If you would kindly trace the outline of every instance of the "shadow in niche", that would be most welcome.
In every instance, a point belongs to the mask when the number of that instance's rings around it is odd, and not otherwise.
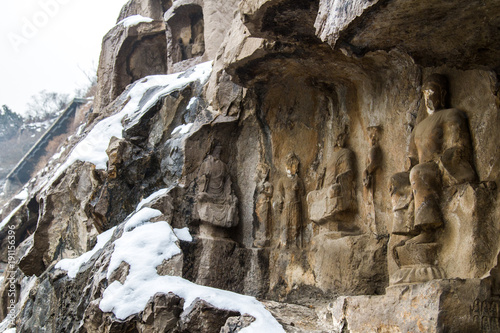
[[[27,223],[22,223],[17,231],[16,236],[16,245],[20,244],[27,238],[31,236],[34,232],[36,228],[38,220],[39,214],[39,204],[36,199],[37,198],[32,198],[27,205],[28,212],[27,217]]]
[[[169,46],[170,62],[174,64],[189,59],[198,57],[203,55],[205,51],[204,32],[204,22],[202,8],[201,6],[195,4],[191,4],[176,8],[174,16],[167,20],[167,24],[171,37],[169,40],[170,45]]]

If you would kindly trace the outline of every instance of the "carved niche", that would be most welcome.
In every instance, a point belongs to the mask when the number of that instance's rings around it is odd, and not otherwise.
[[[195,209],[201,221],[219,227],[229,228],[238,225],[237,207],[238,201],[232,190],[232,184],[226,164],[220,159],[222,147],[219,143],[215,143],[211,153],[205,158],[200,167],[197,179],[197,192],[196,196]]]
[[[437,265],[439,245],[436,241],[436,230],[444,226],[440,203],[443,188],[474,181],[478,178],[472,164],[472,146],[466,114],[458,109],[445,109],[447,81],[443,75],[433,74],[424,83],[422,89],[428,116],[414,128],[410,141],[410,148],[407,163],[408,171],[395,174],[391,179],[390,188],[394,213],[393,234],[407,237],[393,248],[393,256],[400,269],[389,279],[391,284],[417,283],[445,277],[444,270]]]
[[[182,5],[178,7],[174,6],[167,12],[166,19],[168,33],[172,36],[169,40],[169,61],[173,64],[189,59],[198,57],[203,55],[205,51],[203,11],[201,5],[194,3]]]

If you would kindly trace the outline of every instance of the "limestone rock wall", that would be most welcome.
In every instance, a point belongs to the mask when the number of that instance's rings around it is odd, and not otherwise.
[[[180,252],[156,264],[143,283],[172,278],[197,284],[191,288],[211,287],[261,298],[269,311],[268,324],[277,321],[286,332],[391,332],[494,331],[498,326],[498,268],[500,207],[497,196],[500,171],[498,160],[498,41],[495,34],[497,1],[437,3],[423,1],[411,9],[404,1],[323,1],[251,0],[220,2],[179,0],[174,2],[130,1],[121,12],[120,20],[136,14],[153,18],[134,25],[119,24],[104,38],[99,71],[99,89],[94,113],[61,158],[66,171],[37,176],[27,187],[28,198],[12,202],[2,224],[4,262],[17,257],[13,278],[7,275],[1,294],[2,329],[15,325],[22,333],[42,324],[51,332],[171,331],[235,332],[262,324],[257,314],[224,308],[203,300],[162,291],[151,296],[144,306],[123,319],[117,307],[107,307],[110,290],[130,283],[136,275],[135,261],[111,263],[120,240],[145,226],[172,229],[174,247]],[[104,139],[105,161],[63,163],[104,124],[108,132],[114,131],[109,122],[120,114],[119,131]],[[421,187],[412,154],[421,141],[434,153],[432,161],[421,159],[425,152],[419,151],[417,164],[433,163],[431,189]],[[448,94],[429,100],[441,87],[434,84],[430,92],[425,82],[435,72],[448,77]],[[438,113],[461,115],[431,128],[423,138],[418,131]],[[76,271],[61,268],[60,261],[88,255]],[[11,284],[19,292],[13,317],[7,317]],[[428,190],[423,206],[432,208],[421,224],[417,199]],[[476,177],[459,182],[454,176],[469,166]],[[98,234],[110,236],[108,241],[89,255]],[[9,254],[9,229],[14,229],[16,255]],[[440,147],[470,137],[470,142],[446,151]],[[138,243],[145,248],[156,244],[145,239]],[[463,25],[467,36],[456,37]]]

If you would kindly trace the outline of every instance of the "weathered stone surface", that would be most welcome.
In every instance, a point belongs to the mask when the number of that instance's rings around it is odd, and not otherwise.
[[[239,247],[237,243],[226,238],[207,238],[201,237],[192,243],[182,244],[185,263],[183,269],[183,276],[199,284],[232,291],[236,292],[249,294],[255,296],[264,296],[268,287],[267,278],[267,274],[269,262],[269,252],[264,249],[247,249]],[[247,267],[251,267],[250,271]]]
[[[244,328],[250,325],[250,324],[256,319],[252,317],[247,315],[242,315],[244,316],[234,317],[229,317],[226,322],[224,326],[221,328],[220,333],[236,333],[240,331]]]
[[[184,263],[184,259],[182,254],[175,256],[169,260],[165,260],[157,267],[157,271],[158,275],[159,275],[166,276],[164,275],[173,276],[182,276]]]
[[[99,181],[95,176],[93,166],[88,163],[84,164],[80,162],[67,170],[68,177],[64,177],[61,182],[53,186],[41,201],[38,221],[33,236],[33,243],[31,247],[20,261],[19,265],[26,275],[41,275],[55,260],[67,257],[71,257],[79,253],[84,253],[89,249],[91,240],[96,233],[91,217],[87,214],[87,208],[97,188]],[[71,211],[73,214],[63,214],[64,211]],[[77,168],[80,172],[74,172]]]
[[[340,35],[346,28],[363,14],[368,14],[372,8],[372,7],[377,8],[377,4],[381,1],[366,0],[340,1],[320,0],[318,14],[314,25],[316,29],[316,33],[321,40],[329,43],[332,47],[336,45]]]
[[[396,46],[410,54],[419,63],[428,67],[441,65],[456,66],[464,68],[498,68],[499,64],[498,59],[500,40],[492,28],[500,25],[499,18],[491,13],[497,12],[500,5],[496,1],[485,3],[478,1],[458,1],[451,3],[420,2],[416,8],[403,1],[366,1],[362,0],[352,2],[322,1],[321,8],[328,9],[322,11],[322,18],[315,22],[323,40],[327,40],[333,45],[346,44],[352,53],[362,54],[368,51],[381,49],[390,50]],[[480,15],[483,21],[481,29],[475,23],[475,14]],[[340,25],[331,25],[328,23],[336,21],[340,17]],[[336,40],[337,35],[341,36]]]
[[[332,232],[316,236],[311,247],[310,259],[315,279],[314,285],[327,293],[340,294],[382,294],[383,290],[387,283],[386,264],[384,263],[387,253],[384,239],[377,240],[376,238],[365,235],[341,237],[341,232]]]
[[[181,316],[179,324],[179,333],[199,332],[204,333],[219,332],[225,324],[227,319],[240,314],[237,312],[218,309],[205,301],[200,299],[196,299],[191,306],[187,308]]]
[[[347,329],[352,332],[440,332],[444,329],[451,332],[470,332],[493,331],[489,329],[491,324],[497,325],[498,319],[496,312],[490,312],[484,308],[494,308],[495,303],[498,307],[498,300],[490,297],[488,286],[477,279],[468,280],[437,280],[421,284],[415,284],[406,286],[390,287],[385,296],[368,296],[340,297],[328,306],[331,316],[333,327],[339,331]],[[484,323],[480,321],[484,319]]]
[[[237,15],[238,0],[231,0],[222,2],[215,0],[203,0],[203,10],[205,25],[204,29],[205,33],[205,54],[204,58],[209,59],[214,59],[218,51],[226,36],[227,32],[231,27],[232,20]]]
[[[157,20],[162,20],[164,12],[168,10],[172,4],[172,0],[129,0],[122,8],[118,17],[117,22],[134,15],[139,15]]]
[[[324,306],[320,305],[316,308],[312,306],[304,306],[293,304],[282,303],[271,301],[264,301],[263,303],[272,314],[283,326],[286,332],[296,333],[303,332],[317,333],[330,332],[337,332],[332,330],[332,327],[330,322],[324,320],[321,315],[321,310]]]
[[[246,0],[241,2],[240,7],[241,15],[245,24],[249,29],[252,35],[256,37],[281,38],[298,41],[300,40],[306,42],[315,39],[314,23],[318,9],[318,5],[316,1],[304,1],[270,0],[250,1]]]
[[[137,327],[140,332],[169,332],[173,331],[178,332],[175,328],[178,326],[180,317],[182,312],[183,300],[179,297],[171,293],[167,294],[156,294],[152,300],[148,304],[142,314],[142,318],[141,322],[137,324]]]

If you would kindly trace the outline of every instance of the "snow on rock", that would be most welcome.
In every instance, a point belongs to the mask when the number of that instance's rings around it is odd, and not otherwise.
[[[178,239],[192,241],[188,228],[172,230],[169,224],[164,221],[153,223],[143,221],[153,209],[142,208],[127,221],[125,231],[121,237],[114,242],[114,251],[111,258],[107,274],[108,279],[123,261],[131,265],[127,277],[123,284],[116,280],[106,288],[99,306],[103,312],[113,312],[118,319],[125,319],[144,310],[149,300],[157,293],[167,293],[171,292],[185,299],[184,308],[188,308],[196,299],[200,298],[218,308],[237,311],[257,318],[251,325],[241,330],[242,333],[261,332],[284,332],[283,328],[261,303],[253,297],[242,295],[227,291],[198,285],[177,276],[162,276],[158,275],[156,268],[165,261],[181,253],[178,243]],[[143,224],[136,226],[131,232],[127,227],[134,220],[141,220]]]
[[[52,161],[55,160],[59,159],[62,155],[66,149],[67,148],[63,146],[63,147],[60,148],[58,152],[54,154],[51,158]],[[68,138],[68,142],[70,139],[71,138]]]
[[[186,228],[177,229],[179,228],[174,228],[173,230],[178,239],[184,241],[188,242],[192,242],[193,240],[193,239],[189,231],[189,228],[185,227]]]
[[[81,266],[85,264],[96,252],[103,248],[106,244],[111,238],[116,227],[110,229],[97,236],[97,243],[92,250],[87,252],[83,254],[79,257],[71,259],[63,259],[57,263],[55,267],[67,271],[67,275],[71,278],[75,278]]]
[[[203,85],[209,78],[212,68],[212,60],[198,65],[184,72],[167,75],[156,75],[150,76],[135,82],[128,92],[124,99],[128,101],[120,112],[102,120],[88,133],[86,137],[75,146],[62,166],[58,168],[52,177],[47,183],[45,189],[49,186],[72,164],[78,160],[83,161],[91,162],[99,169],[106,169],[108,158],[106,150],[112,137],[123,138],[122,133],[124,129],[122,121],[126,124],[125,130],[137,124],[143,115],[163,97],[174,91],[182,88],[193,82],[198,81]],[[148,96],[145,102],[143,96]],[[148,92],[155,92],[149,96]]]
[[[127,262],[131,267],[125,285],[129,291],[130,287],[135,287],[157,274],[156,269],[163,261],[171,258],[176,255],[182,253],[176,242],[177,238],[169,224],[164,221],[144,224],[128,232],[124,232],[122,236],[114,242],[115,247],[109,265],[107,276],[110,277],[114,270],[118,268],[122,261]],[[124,297],[127,295],[122,295],[118,297]],[[144,307],[139,310],[144,310]]]
[[[126,18],[117,23],[117,25],[118,25],[122,24],[123,26],[128,28],[129,27],[134,26],[140,23],[149,23],[153,22],[153,19],[148,17],[146,17],[139,15],[134,15]]]
[[[172,189],[168,188],[164,188],[166,189],[161,189],[155,192],[146,198],[141,201],[138,205],[136,209],[136,211],[139,211],[145,205],[166,194]]]
[[[144,224],[148,222],[152,219],[154,218],[162,215],[162,213],[158,210],[146,207],[144,207],[132,215],[125,224],[124,231],[127,232]]]
[[[0,230],[2,230],[9,222],[12,218],[26,202],[26,200],[22,202],[7,215],[0,223]]]
[[[187,108],[188,109],[189,109],[195,105],[199,100],[199,97],[192,97],[189,102]]]
[[[13,198],[15,199],[22,200],[22,202],[11,211],[0,223],[0,230],[1,230],[9,223],[12,218],[20,209],[24,204],[26,204],[29,194],[27,188],[25,187]]]
[[[13,198],[15,199],[24,200],[28,199],[28,190],[27,188],[23,188],[22,191],[21,191]]]
[[[193,123],[188,123],[190,124],[181,125],[177,127],[172,131],[172,135],[174,135],[178,133],[182,135],[187,134],[190,130],[193,125]]]

